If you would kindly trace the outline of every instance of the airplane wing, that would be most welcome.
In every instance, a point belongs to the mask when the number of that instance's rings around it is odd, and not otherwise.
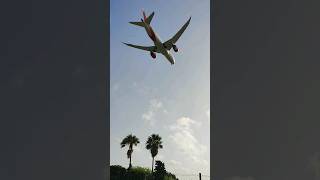
[[[157,51],[155,46],[141,46],[125,43],[124,42],[125,45],[135,48],[147,51],[159,52]]]
[[[191,16],[189,19],[176,34],[170,39],[164,43],[165,46],[167,50],[170,50],[172,47],[178,40],[185,30],[189,24],[191,19]]]

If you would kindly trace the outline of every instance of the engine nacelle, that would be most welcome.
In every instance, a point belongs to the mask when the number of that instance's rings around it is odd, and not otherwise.
[[[172,47],[175,52],[178,52],[178,47],[175,45],[172,46]]]
[[[151,51],[150,50],[150,54],[153,59],[157,58],[156,57],[156,53]]]

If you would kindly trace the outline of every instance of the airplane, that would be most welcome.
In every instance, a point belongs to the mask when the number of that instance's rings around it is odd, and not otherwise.
[[[176,52],[178,52],[178,48],[175,44],[183,33],[189,24],[191,19],[191,16],[189,19],[173,37],[165,42],[162,42],[159,36],[155,33],[150,24],[152,19],[154,15],[153,11],[147,18],[145,13],[143,10],[143,20],[141,17],[141,22],[129,22],[129,23],[137,26],[144,27],[149,37],[150,37],[154,44],[154,46],[141,46],[125,43],[124,44],[131,47],[147,51],[149,51],[152,58],[155,59],[156,57],[156,53],[160,53],[165,56],[165,57],[171,64],[171,65],[175,64],[175,60],[173,56],[170,52],[171,48]]]

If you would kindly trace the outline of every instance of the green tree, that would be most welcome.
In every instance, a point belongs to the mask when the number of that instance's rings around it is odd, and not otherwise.
[[[137,146],[138,143],[140,143],[138,138],[137,137],[132,135],[131,133],[130,135],[126,136],[122,141],[120,144],[122,149],[123,147],[128,146],[129,146],[129,148],[127,152],[127,156],[130,160],[128,169],[131,169],[132,165],[131,163],[131,159],[133,151],[133,145]]]
[[[158,150],[163,148],[161,138],[158,134],[152,134],[152,135],[148,137],[146,144],[146,149],[149,150],[150,150],[152,158],[152,173],[153,173],[154,157],[158,154]]]
[[[160,161],[156,161],[155,164],[155,174],[154,172],[155,178],[157,180],[163,180],[166,174],[167,174],[164,163]]]

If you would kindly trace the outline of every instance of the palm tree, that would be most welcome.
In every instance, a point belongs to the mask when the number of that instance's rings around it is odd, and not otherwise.
[[[152,172],[153,174],[154,158],[158,153],[158,151],[159,147],[161,149],[163,148],[161,138],[158,134],[152,134],[152,135],[148,137],[148,139],[146,143],[146,149],[150,150],[152,158]]]
[[[128,145],[129,147],[128,151],[127,152],[127,156],[130,160],[128,169],[130,169],[132,167],[131,160],[132,155],[133,151],[133,145],[137,146],[138,143],[140,143],[138,138],[137,137],[132,135],[133,134],[131,134],[127,136],[122,140],[121,144],[120,142],[121,148],[122,148]]]

